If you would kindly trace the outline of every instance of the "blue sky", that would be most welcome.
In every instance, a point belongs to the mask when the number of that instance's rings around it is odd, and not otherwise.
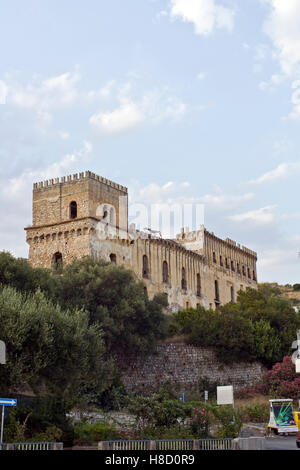
[[[132,202],[205,203],[205,226],[223,238],[229,237],[258,252],[258,280],[285,283],[299,282],[300,248],[298,189],[300,173],[300,0],[109,0],[25,0],[0,1],[0,103],[1,212],[0,248],[24,257],[28,254],[23,227],[31,223],[31,191],[33,182],[89,169],[129,187]]]

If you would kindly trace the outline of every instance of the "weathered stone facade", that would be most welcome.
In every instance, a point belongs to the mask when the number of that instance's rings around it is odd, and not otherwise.
[[[247,386],[251,386],[261,382],[263,375],[266,370],[259,362],[248,363],[242,362],[225,365],[216,359],[215,353],[212,350],[188,345],[183,342],[177,342],[173,343],[163,343],[157,346],[157,353],[145,358],[126,358],[128,365],[123,365],[122,377],[122,381],[127,390],[136,392],[138,391],[147,393],[157,391],[159,387],[167,383],[171,384],[180,390],[188,393],[189,390],[196,389],[201,380],[208,380],[210,383],[220,385],[233,385],[235,391]]]
[[[33,225],[26,228],[30,262],[35,266],[50,268],[58,262],[68,263],[75,259],[88,256],[113,262],[133,271],[138,279],[143,279],[150,299],[158,292],[164,292],[168,297],[170,311],[201,305],[210,308],[235,300],[238,291],[247,287],[257,288],[256,253],[228,239],[222,240],[201,226],[199,230],[191,232],[185,229],[173,240],[159,238],[150,234],[136,231],[134,227],[128,228],[128,199],[127,188],[89,172],[78,174],[34,184],[33,191]]]

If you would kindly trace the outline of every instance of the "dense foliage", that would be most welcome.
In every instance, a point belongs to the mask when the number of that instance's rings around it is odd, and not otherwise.
[[[101,260],[97,262],[89,258],[75,261],[64,268],[61,274],[54,274],[49,270],[38,268],[32,268],[26,260],[13,258],[9,253],[0,253],[0,284],[12,286],[23,293],[35,293],[38,288],[46,297],[54,303],[58,303],[62,309],[71,311],[82,310],[88,312],[88,323],[100,326],[102,330],[107,353],[111,355],[146,353],[154,349],[157,339],[166,336],[166,321],[161,309],[167,306],[166,296],[160,294],[149,300],[144,291],[144,284],[135,280],[131,272],[123,268]]]
[[[30,385],[32,389],[36,391],[46,389],[51,392],[76,399],[82,390],[91,389],[101,392],[107,383],[107,365],[103,360],[105,349],[104,344],[99,326],[89,324],[87,313],[81,310],[64,310],[50,300],[39,290],[32,294],[25,294],[8,285],[0,289],[0,312],[1,338],[6,344],[8,362],[0,367],[0,389],[2,393],[12,390],[16,391]]]
[[[1,340],[6,342],[8,363],[0,368],[0,389],[3,393],[12,390],[19,390],[29,385],[36,393],[41,390],[78,400],[82,394],[96,402],[101,402],[102,393],[106,392],[106,399],[116,393],[116,403],[121,400],[122,391],[116,383],[116,375],[112,360],[123,355],[146,354],[155,348],[156,340],[166,335],[166,321],[162,311],[167,304],[165,295],[158,295],[151,301],[145,294],[143,283],[135,280],[131,272],[110,263],[92,261],[91,257],[75,261],[57,273],[41,268],[33,268],[25,259],[17,259],[8,253],[2,252],[0,256],[0,310]]]
[[[240,291],[238,295],[237,303],[229,303],[213,311],[207,311],[202,308],[186,310],[174,315],[170,328],[170,334],[180,333],[186,335],[187,341],[192,344],[202,346],[215,348],[219,359],[225,362],[245,360],[259,360],[270,366],[281,359],[291,351],[292,342],[296,339],[296,332],[300,327],[300,319],[288,301],[282,298],[271,288],[264,285],[257,290],[251,289]]]

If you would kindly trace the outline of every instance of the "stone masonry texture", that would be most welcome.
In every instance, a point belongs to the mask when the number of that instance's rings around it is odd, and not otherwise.
[[[207,380],[220,386],[225,385],[233,385],[235,391],[247,386],[255,385],[261,381],[263,375],[266,370],[263,365],[257,362],[250,363],[244,362],[240,362],[226,365],[217,360],[214,352],[209,349],[188,345],[183,342],[175,342],[163,343],[157,346],[156,352],[147,358],[137,357],[128,360],[128,364],[123,366],[122,376],[122,380],[127,390],[134,392],[140,391],[146,393],[156,391],[164,384],[169,383],[181,390],[187,393],[192,389],[197,387],[202,380]]]

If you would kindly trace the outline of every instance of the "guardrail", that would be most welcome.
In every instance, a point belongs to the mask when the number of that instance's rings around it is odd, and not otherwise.
[[[3,443],[2,446],[2,450],[8,450],[33,451],[38,451],[59,450],[63,450],[63,443],[53,442],[24,442],[22,443]]]
[[[175,450],[181,451],[204,450],[231,450],[233,439],[227,438],[223,438],[221,439],[199,439],[195,440],[187,439],[153,440],[128,440],[104,441],[98,442],[98,450],[161,450],[159,451],[168,450],[168,451]]]
[[[99,442],[98,445],[98,450],[116,450],[114,451],[123,450],[150,450],[150,443],[153,441],[147,440],[118,440],[114,441],[107,441]]]
[[[155,441],[156,445],[156,450],[193,450],[193,446],[194,442],[193,440],[184,439],[180,440],[179,439],[173,440],[169,439],[171,440],[157,440]]]
[[[198,440],[199,446],[199,450],[232,450],[232,445],[233,439],[229,438],[221,438],[219,439],[202,439]]]

